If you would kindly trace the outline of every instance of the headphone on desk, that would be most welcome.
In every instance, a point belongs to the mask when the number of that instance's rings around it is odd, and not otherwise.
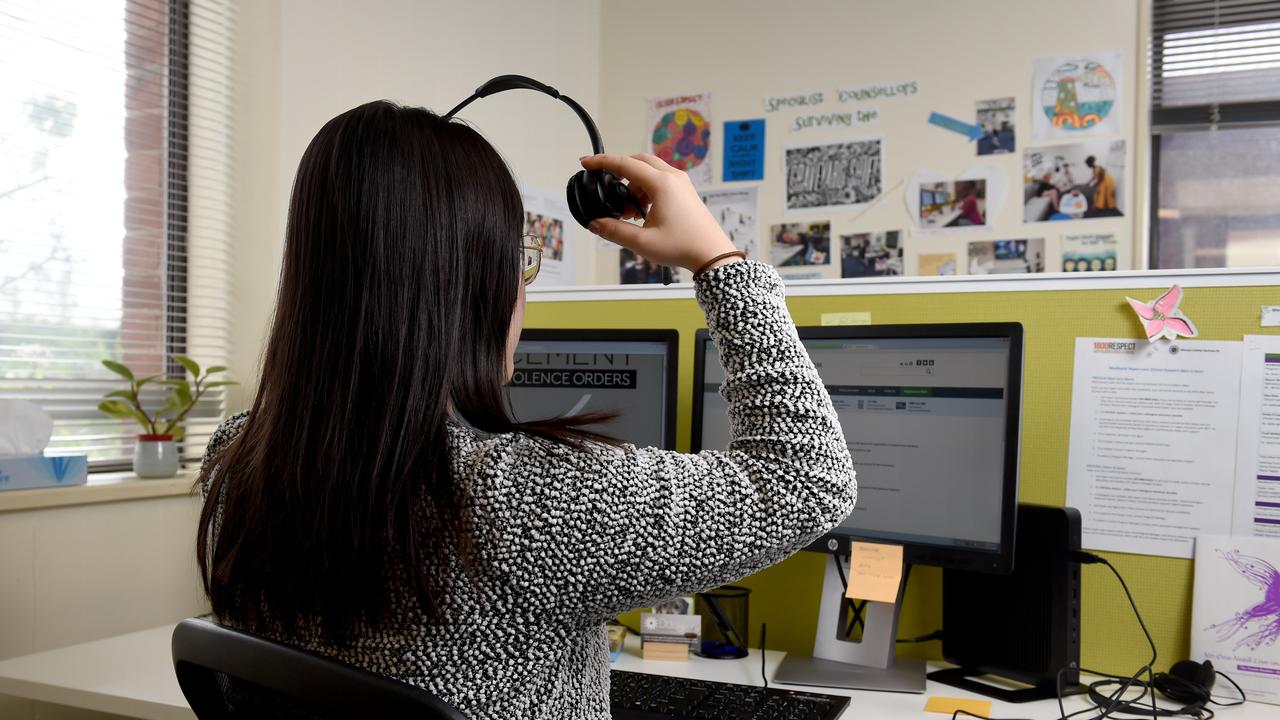
[[[1154,708],[1154,714],[1161,717],[1184,716],[1200,716],[1210,703],[1224,707],[1244,703],[1244,693],[1230,677],[1217,671],[1209,660],[1202,663],[1191,660],[1183,660],[1174,664],[1167,673],[1155,673],[1150,684],[1152,688],[1171,700],[1183,705],[1179,708]],[[1224,702],[1214,699],[1212,693],[1216,678],[1220,674],[1234,686],[1239,696],[1239,700]],[[1107,709],[1113,702],[1098,689],[1106,685],[1119,684],[1121,680],[1106,680],[1089,685],[1088,692],[1090,699],[1098,708]],[[1138,701],[1125,701],[1124,705],[1117,704],[1115,713],[1152,717],[1153,708]]]
[[[619,219],[628,207],[634,208],[643,216],[645,210],[621,179],[607,170],[584,170],[573,175],[568,182],[566,192],[569,210],[576,221],[585,228],[593,220],[605,218]],[[564,102],[575,112],[586,128],[594,154],[603,154],[604,147],[595,123],[583,107],[571,98],[560,93],[554,88],[525,76],[517,75],[503,75],[492,79],[482,85],[470,96],[444,115],[443,119],[448,120],[475,100],[497,93],[515,89],[525,89],[537,91]]]

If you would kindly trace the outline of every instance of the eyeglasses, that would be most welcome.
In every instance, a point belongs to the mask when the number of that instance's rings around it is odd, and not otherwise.
[[[537,235],[523,235],[521,244],[522,256],[522,273],[523,283],[527,286],[532,283],[540,271],[543,249],[543,239]]]

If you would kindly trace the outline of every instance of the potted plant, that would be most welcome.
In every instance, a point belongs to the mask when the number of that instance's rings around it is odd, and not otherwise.
[[[98,407],[103,413],[114,418],[136,420],[142,428],[135,445],[133,464],[135,473],[142,478],[169,478],[177,474],[179,455],[175,442],[183,437],[184,429],[180,424],[205,393],[214,388],[236,384],[235,381],[223,380],[210,381],[210,377],[226,370],[224,366],[210,366],[202,372],[199,364],[185,356],[173,354],[172,358],[194,379],[194,385],[185,378],[171,378],[160,375],[138,377],[124,364],[108,359],[100,361],[105,367],[128,382],[129,388],[108,392]],[[169,386],[162,407],[149,413],[141,402],[141,390],[149,383]]]

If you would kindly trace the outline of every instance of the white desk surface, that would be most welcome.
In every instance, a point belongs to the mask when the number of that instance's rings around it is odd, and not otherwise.
[[[170,640],[173,624],[160,627],[27,656],[0,661],[0,692],[30,699],[152,720],[194,719],[171,669]],[[621,658],[613,665],[615,669],[751,685],[762,685],[758,650],[743,660],[712,660],[694,657],[687,662],[642,661],[639,652],[639,639],[631,636]],[[933,695],[982,699],[978,695],[929,681],[925,695],[887,693],[775,685],[800,690],[850,696],[853,700],[841,719],[866,718],[945,718],[949,716],[922,712],[927,697]],[[1019,705],[992,701],[993,718],[1042,718],[1046,720],[1057,717],[1056,702],[1048,701]],[[1243,706],[1218,709],[1220,720],[1275,720],[1280,714],[1277,706],[1252,703]],[[765,651],[765,669],[771,677],[785,654],[778,651]],[[1087,703],[1079,697],[1066,699],[1067,712],[1083,709]]]
[[[185,700],[173,671],[170,642],[174,624],[163,626],[58,649],[0,661],[0,693],[52,703],[153,720],[193,720],[195,716]]]

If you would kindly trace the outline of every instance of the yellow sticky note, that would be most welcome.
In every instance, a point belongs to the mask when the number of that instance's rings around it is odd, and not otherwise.
[[[860,325],[871,325],[871,312],[841,312],[839,313],[823,313],[821,316],[821,326],[827,326]]]
[[[848,585],[846,596],[850,598],[891,603],[896,602],[903,571],[903,547],[898,545],[852,542]]]
[[[960,710],[984,717],[990,717],[992,703],[986,700],[968,699],[936,696],[928,697],[924,711],[951,715]]]

